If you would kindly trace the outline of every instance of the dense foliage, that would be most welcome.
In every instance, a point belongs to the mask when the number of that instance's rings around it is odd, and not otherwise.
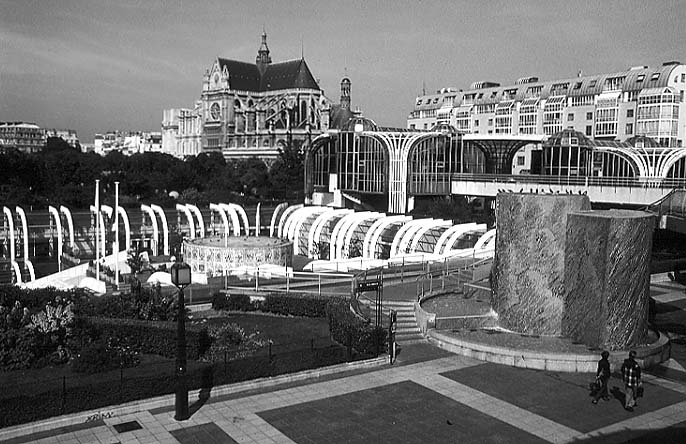
[[[202,154],[182,160],[160,153],[144,153],[125,156],[119,152],[112,152],[104,157],[93,153],[84,153],[62,145],[33,154],[11,151],[0,153],[0,175],[3,179],[3,184],[0,188],[0,201],[8,205],[43,205],[51,201],[77,208],[87,208],[92,202],[94,181],[99,178],[106,195],[105,203],[113,204],[106,200],[114,197],[114,182],[120,182],[120,205],[125,206],[135,206],[144,200],[173,205],[174,198],[169,193],[178,192],[178,201],[205,205],[211,202],[231,201],[238,203],[249,203],[258,199],[283,198],[302,200],[303,186],[303,174],[302,153],[299,146],[284,148],[270,170],[264,162],[256,158],[226,161],[220,153]]]

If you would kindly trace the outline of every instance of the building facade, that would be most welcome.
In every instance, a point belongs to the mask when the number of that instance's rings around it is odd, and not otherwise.
[[[64,139],[63,140],[73,148],[80,148],[80,145],[76,130],[66,129],[46,129],[45,134],[46,138],[51,137]]]
[[[5,151],[15,149],[27,153],[33,153],[41,151],[44,147],[46,142],[46,135],[45,130],[34,123],[24,122],[0,122],[0,151],[5,152]]]
[[[113,151],[118,151],[125,155],[130,155],[147,152],[163,152],[162,137],[162,133],[158,132],[130,131],[110,131],[106,133],[99,133],[95,134],[93,148],[94,152],[101,155],[106,155]]]
[[[257,157],[269,162],[277,158],[279,149],[291,144],[303,144],[330,127],[333,115],[350,106],[350,80],[345,78],[341,85],[342,93],[342,102],[340,106],[334,106],[318,85],[304,58],[273,64],[267,44],[267,34],[263,33],[255,64],[218,57],[204,73],[200,98],[191,109],[178,108],[165,110],[162,125],[162,143],[163,151],[178,157],[196,155],[202,152],[221,152],[226,159]]]
[[[641,65],[619,72],[547,81],[541,81],[536,77],[519,78],[514,84],[505,86],[492,82],[475,82],[468,90],[442,89],[435,93],[417,97],[414,109],[408,117],[407,125],[409,129],[425,130],[442,123],[450,124],[461,132],[477,134],[529,135],[536,134],[548,137],[567,129],[576,131],[593,140],[610,141],[625,141],[636,136],[650,137],[661,147],[683,147],[686,136],[686,106],[684,100],[686,85],[686,65],[678,62],[666,62],[656,69]],[[527,146],[513,161],[513,173],[527,172],[534,146]]]

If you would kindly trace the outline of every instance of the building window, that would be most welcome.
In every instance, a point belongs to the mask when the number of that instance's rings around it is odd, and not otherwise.
[[[525,164],[525,156],[517,156],[517,165],[520,166],[524,166]]]
[[[475,120],[474,123],[474,125],[475,127],[479,126],[479,120]]]
[[[568,119],[566,120],[570,121],[574,121],[574,114],[568,114]]]
[[[593,112],[587,112],[586,115],[586,120],[592,120],[593,118]]]
[[[415,129],[416,127],[416,125],[414,124],[410,124],[410,129]]]
[[[494,119],[490,118],[488,120],[488,126],[492,126],[493,124],[493,120]]]
[[[594,88],[596,85],[597,81],[598,80],[595,79],[591,80],[589,84],[589,88]]]
[[[681,76],[681,81],[682,83],[686,82],[686,74],[684,73],[682,73]]]
[[[585,135],[588,136],[592,136],[592,127],[591,125],[587,125],[585,128]]]
[[[645,75],[643,74],[639,74],[637,77],[636,82],[638,83],[643,82],[643,81],[645,77]]]
[[[428,129],[428,125],[429,124],[425,123],[424,122],[423,127],[425,130]]]
[[[626,129],[625,133],[628,134],[633,134],[633,123],[627,123],[626,125]]]
[[[634,110],[632,109],[627,109],[626,117],[629,118],[633,118],[634,116]]]
[[[653,73],[651,77],[651,81],[655,81],[659,79],[660,75],[660,73],[658,72],[654,73]]]
[[[494,132],[492,130],[488,130],[488,134],[492,134]]]

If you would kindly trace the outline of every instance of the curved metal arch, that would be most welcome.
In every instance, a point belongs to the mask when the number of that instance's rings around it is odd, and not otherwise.
[[[147,214],[151,221],[153,229],[153,237],[151,245],[151,249],[153,250],[153,255],[157,256],[159,251],[158,247],[159,237],[159,229],[156,215],[150,206],[141,204],[141,209],[143,216]],[[92,207],[94,212],[94,207]]]
[[[307,256],[309,255],[309,243],[310,235],[313,230],[313,223],[320,215],[329,210],[325,207],[317,207],[317,210],[312,210],[293,225],[293,233],[294,251],[298,254],[303,254]],[[305,225],[309,220],[311,223],[309,227],[305,227]],[[303,233],[304,228],[307,232]],[[301,245],[304,247],[301,249]]]
[[[249,234],[249,223],[246,211],[245,210],[242,206],[234,203],[229,203],[228,205],[234,209],[240,217],[241,218],[245,228],[245,235],[248,236]]]
[[[665,160],[658,173],[659,178],[669,178],[669,173],[673,166],[680,160],[686,157],[686,148],[678,148],[680,149],[670,152]]]
[[[11,265],[16,277],[16,283],[19,284],[23,283],[22,279],[21,270],[18,263],[14,260],[11,260]]]
[[[71,212],[68,208],[64,206],[60,206],[59,209],[60,213],[64,214],[67,224],[69,236],[69,242],[70,248],[73,248],[75,243],[74,234],[74,227],[73,220]],[[18,211],[20,207],[17,207],[17,211]],[[22,212],[23,214],[23,209]],[[25,214],[24,217],[25,219]]]
[[[279,220],[277,233],[277,237],[282,238],[284,230],[284,226],[288,218],[290,213],[291,213],[305,206],[302,204],[297,204],[299,205],[290,206],[286,208],[281,215]]]
[[[97,241],[98,240],[94,241],[95,245],[95,249],[100,251],[100,257],[103,258],[106,256],[106,231],[104,218],[102,205],[99,213],[94,205],[90,205],[90,212],[99,220],[100,230],[99,236],[100,238],[100,245],[97,245]],[[97,220],[93,230],[97,230]]]
[[[340,252],[348,258],[350,258],[350,248],[353,236],[357,227],[364,222],[372,219],[377,220],[380,218],[385,217],[384,213],[373,212],[367,217],[357,219],[350,224],[346,231],[342,247]],[[364,257],[364,251],[360,252],[361,257]]]
[[[288,206],[288,203],[285,203],[285,202],[278,205],[277,206],[272,214],[270,225],[270,231],[269,235],[270,237],[274,237],[274,232],[276,228],[278,217],[280,212],[284,211]]]
[[[178,213],[179,211],[184,213],[188,221],[190,233],[190,238],[192,241],[195,237],[195,230],[193,216],[191,212],[187,206],[179,203],[177,203],[175,207]]]
[[[444,249],[438,254],[444,255],[453,250],[453,246],[458,239],[466,233],[473,231],[483,230],[487,230],[487,224],[474,224],[470,227],[468,227],[462,230],[458,230],[453,233],[444,244]]]
[[[627,162],[633,170],[634,176],[643,177],[647,177],[648,171],[644,160],[636,153],[625,148],[613,147],[598,147],[597,152],[605,152],[614,155]]]
[[[256,209],[255,220],[255,237],[259,237],[260,233],[260,229],[261,219],[260,215],[261,207],[261,202],[258,202]]]
[[[63,239],[62,226],[59,211],[53,206],[49,206],[48,210],[50,214],[55,220],[56,227],[58,235],[58,249],[57,253],[58,271],[61,271],[61,259],[63,251]],[[12,255],[12,260],[14,260],[14,255]]]
[[[425,234],[430,230],[434,228],[447,227],[454,225],[452,221],[441,220],[437,220],[435,224],[421,228],[416,232],[414,237],[408,248],[408,253],[415,253],[420,241]]]
[[[463,233],[470,230],[475,229],[478,225],[474,222],[462,224],[455,225],[443,233],[438,239],[434,248],[434,254],[441,254],[441,249],[445,246],[447,241],[456,233],[458,237]]]
[[[131,247],[131,236],[130,223],[128,215],[124,208],[120,206],[117,207],[119,217],[120,215],[124,223],[125,235],[125,250],[128,251]]]
[[[435,222],[436,223],[440,221],[432,218],[423,223],[414,225],[407,230],[398,245],[398,254],[410,254],[410,247],[412,243],[416,237],[418,232],[425,228],[434,226]]]
[[[389,217],[385,224],[380,225],[376,232],[371,239],[369,247],[370,249],[370,258],[376,258],[377,252],[377,248],[379,245],[379,240],[383,234],[386,229],[396,224],[406,224],[411,222],[412,220],[411,216],[401,215],[398,215]],[[394,238],[395,241],[395,235]]]
[[[291,226],[292,233],[290,236],[294,242],[294,250],[299,250],[298,246],[300,243],[301,232],[303,226],[307,220],[312,218],[313,215],[318,217],[321,213],[327,211],[326,207],[316,206],[318,207],[308,207],[312,209],[302,215],[305,217],[302,217]],[[308,240],[309,238],[309,230],[308,232]],[[307,240],[305,242],[307,245]]]
[[[209,206],[211,212],[213,211],[218,213],[220,216],[222,220],[224,227],[224,235],[226,236],[230,236],[230,223],[227,215],[224,211],[219,204],[210,203]]]
[[[186,204],[186,207],[190,209],[197,219],[198,235],[201,238],[205,237],[205,226],[202,214],[198,207],[192,204]]]
[[[350,220],[361,213],[349,212],[351,213],[346,214],[339,220],[337,222],[331,231],[330,242],[329,256],[331,260],[338,258],[337,253],[338,248],[337,244],[339,243],[340,232],[344,226],[347,226],[350,222]]]
[[[170,255],[169,244],[169,232],[167,220],[166,216],[162,208],[157,205],[153,204],[149,206],[153,211],[157,212],[160,217],[162,223],[163,241],[163,255]]]
[[[304,152],[304,171],[305,193],[308,196],[312,194],[314,190],[314,158],[318,150],[322,148],[325,142],[332,142],[338,138],[334,135],[329,133],[325,133],[319,135],[312,140],[311,143],[306,146]]]
[[[335,247],[332,251],[334,251],[333,259],[343,259],[347,258],[348,250],[347,246],[345,243],[346,236],[351,226],[360,220],[362,220],[373,214],[373,212],[365,211],[366,212],[352,213],[347,219],[344,224],[341,225],[333,243]]]
[[[240,236],[240,222],[238,214],[235,208],[232,207],[228,204],[222,203],[218,203],[219,206],[230,218],[234,236]]]
[[[491,229],[481,236],[474,246],[474,250],[480,250],[485,249],[486,246],[490,245],[491,241],[495,239],[496,233],[496,229]]]
[[[370,258],[374,258],[376,243],[381,232],[389,224],[400,221],[408,220],[412,217],[401,215],[396,215],[394,216],[386,216],[375,221],[366,234],[363,243],[363,249],[364,257]]]
[[[15,206],[15,212],[16,212],[21,224],[21,229],[23,241],[23,254],[24,262],[26,263],[30,262],[29,257],[29,245],[28,226],[25,211],[19,206]]]
[[[316,259],[321,259],[320,252],[314,253],[314,244],[321,242],[321,234],[324,228],[331,219],[339,215],[352,213],[352,209],[333,209],[332,211],[324,213],[313,223],[313,226],[310,232],[312,233],[311,239],[308,238],[308,251],[312,252],[310,257]],[[328,257],[332,257],[330,253]]]
[[[9,228],[10,246],[9,244],[10,252],[10,257],[11,261],[14,261],[16,257],[15,242],[15,230],[13,216],[10,208],[3,206],[3,213],[6,220],[8,224]]]
[[[421,219],[415,219],[403,225],[398,231],[395,235],[393,241],[391,245],[390,254],[392,256],[398,255],[400,253],[399,248],[400,244],[408,231],[419,225],[434,220],[431,218],[423,218]]]
[[[305,206],[293,212],[287,221],[284,227],[284,231],[288,240],[295,242],[297,242],[297,238],[299,234],[299,231],[304,221],[314,213],[315,213],[322,208],[318,206]]]

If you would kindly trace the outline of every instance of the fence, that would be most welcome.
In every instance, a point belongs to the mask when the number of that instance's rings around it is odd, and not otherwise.
[[[480,258],[472,256],[473,257],[462,258],[450,260],[446,260],[441,263],[435,263],[428,267],[427,271],[417,277],[417,288],[416,292],[418,302],[426,295],[436,291],[449,289],[462,291],[465,284],[481,280],[488,277],[493,259],[491,258]]]
[[[37,376],[32,382],[18,383],[0,375],[0,382],[3,389],[0,393],[0,428],[55,416],[108,406],[173,393],[175,388],[174,361],[170,359],[163,362],[156,362],[89,375],[70,373],[59,378],[47,379]],[[212,363],[189,361],[187,381],[189,390],[201,389],[201,396],[209,396],[213,386],[284,374],[347,362],[373,358],[374,354],[361,354],[351,348],[336,344],[328,337],[318,337],[302,342],[286,344],[270,344],[240,359],[231,359],[230,352],[225,353],[223,359]]]

